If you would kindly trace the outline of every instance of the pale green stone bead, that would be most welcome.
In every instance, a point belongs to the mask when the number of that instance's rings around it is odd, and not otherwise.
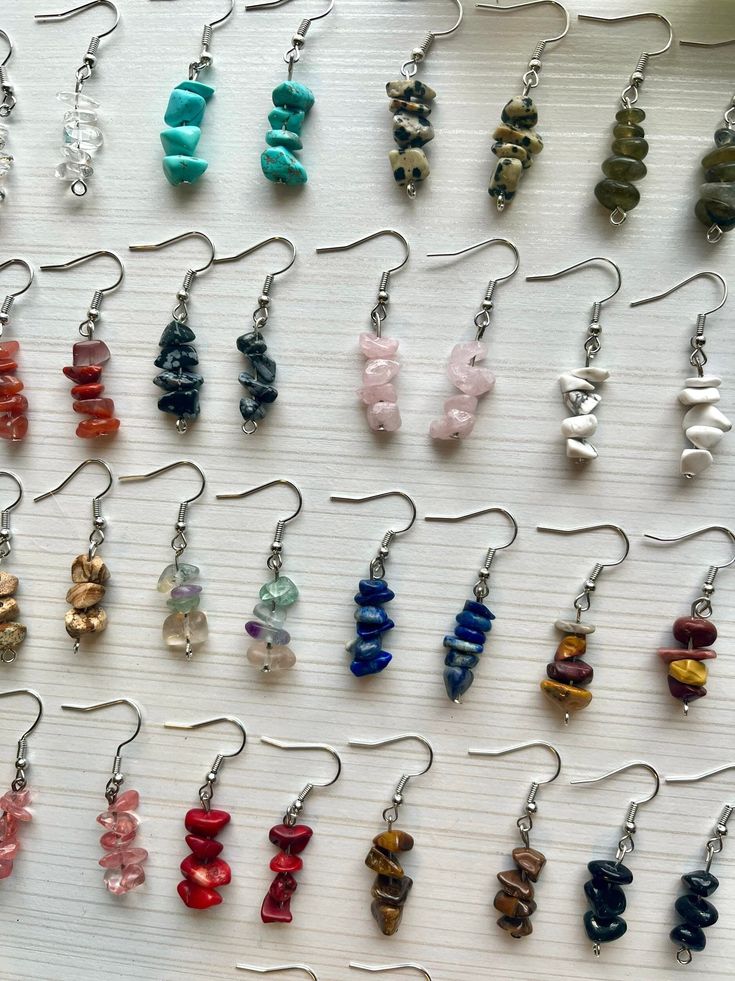
[[[286,130],[278,129],[273,129],[268,131],[265,138],[267,143],[272,146],[281,146],[291,151],[303,149],[303,145],[299,135]]]
[[[202,97],[208,103],[215,93],[215,88],[202,82],[187,79],[178,85],[176,89],[192,92]]]
[[[201,129],[197,126],[179,126],[162,131],[160,137],[165,154],[170,155],[181,155],[194,157],[201,135]]]
[[[279,578],[266,583],[261,588],[259,592],[260,599],[266,602],[274,603],[276,607],[287,607],[293,604],[298,597],[299,593],[298,589],[294,583],[287,577],[283,576],[279,576]]]
[[[268,121],[273,129],[285,129],[292,133],[300,134],[305,118],[305,112],[299,110],[280,107],[276,107],[268,114]]]
[[[181,562],[177,571],[175,564],[172,563],[167,566],[160,575],[157,587],[158,591],[163,592],[168,592],[175,587],[194,580],[198,578],[200,573],[199,568],[193,565]]]
[[[194,184],[208,168],[208,164],[205,159],[183,155],[168,155],[163,158],[162,164],[164,173],[169,183],[175,186],[185,183]]]
[[[261,153],[261,166],[264,176],[269,180],[276,183],[283,183],[289,185],[300,185],[307,182],[308,176],[305,168],[295,156],[286,147],[270,147]]]
[[[178,599],[171,597],[167,602],[167,607],[174,611],[182,613],[189,613],[195,610],[199,607],[201,598],[199,594],[194,596],[184,597]]]
[[[275,628],[283,628],[287,618],[287,612],[284,608],[273,607],[273,604],[268,602],[258,602],[253,609],[254,616],[265,624]]]

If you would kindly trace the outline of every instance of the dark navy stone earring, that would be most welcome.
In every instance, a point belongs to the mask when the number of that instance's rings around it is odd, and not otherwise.
[[[622,915],[626,908],[627,902],[623,887],[632,883],[634,874],[623,862],[626,854],[632,853],[635,847],[634,836],[637,830],[635,819],[639,807],[653,800],[659,792],[660,784],[659,774],[653,766],[643,761],[635,761],[624,765],[601,776],[589,779],[574,779],[569,782],[576,785],[596,783],[635,767],[641,767],[650,773],[655,783],[653,792],[642,800],[630,802],[623,826],[623,834],[618,843],[614,860],[598,860],[589,862],[587,866],[592,878],[585,883],[584,890],[591,908],[584,915],[584,924],[588,937],[593,943],[593,952],[596,957],[600,956],[602,944],[613,942],[621,938],[627,932],[627,924]]]
[[[443,642],[446,652],[444,660],[444,682],[448,696],[455,704],[460,704],[464,693],[470,688],[474,681],[473,669],[477,666],[483,653],[487,634],[491,629],[495,616],[484,603],[489,593],[490,566],[497,552],[510,547],[516,539],[518,531],[517,522],[510,512],[500,507],[490,507],[456,516],[427,515],[424,520],[434,522],[459,522],[490,513],[500,513],[510,521],[513,530],[510,540],[500,546],[490,546],[473,588],[474,599],[466,600],[463,609],[455,616],[456,625],[453,633],[445,636]]]
[[[330,501],[361,503],[393,496],[402,497],[411,507],[411,521],[401,530],[389,530],[384,536],[376,556],[369,563],[369,578],[360,580],[357,593],[354,598],[357,608],[354,615],[356,623],[356,637],[346,645],[346,650],[352,657],[350,669],[356,678],[379,673],[385,669],[392,659],[392,654],[383,649],[383,634],[396,626],[383,607],[396,597],[385,580],[385,564],[394,538],[407,532],[413,527],[417,514],[415,502],[408,494],[398,489],[365,496],[330,495]]]

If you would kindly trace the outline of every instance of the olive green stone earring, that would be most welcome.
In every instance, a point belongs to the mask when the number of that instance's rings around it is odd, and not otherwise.
[[[617,23],[651,17],[658,19],[668,28],[669,35],[666,45],[655,52],[642,52],[628,84],[621,94],[622,107],[616,114],[616,121],[613,131],[612,154],[606,158],[601,167],[605,176],[595,187],[595,195],[600,203],[610,211],[610,222],[616,226],[622,225],[630,211],[637,206],[640,200],[640,193],[635,184],[646,176],[647,168],[643,161],[649,150],[642,124],[645,119],[645,112],[636,106],[649,60],[668,51],[673,43],[673,29],[669,20],[663,15],[653,12],[647,12],[621,16],[611,17],[578,14],[579,20],[607,23]]]

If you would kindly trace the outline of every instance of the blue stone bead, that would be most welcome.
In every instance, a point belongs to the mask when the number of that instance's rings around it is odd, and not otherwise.
[[[455,630],[455,636],[459,638],[470,642],[484,645],[486,638],[484,632],[471,629],[464,626],[458,625]]]
[[[464,610],[478,616],[492,620],[496,618],[493,613],[483,604],[472,600],[467,600],[464,605]]]
[[[163,130],[160,135],[164,151],[168,155],[177,155],[194,156],[201,136],[201,129],[196,126],[180,126]]]
[[[346,650],[355,660],[367,660],[372,658],[381,653],[381,642],[380,635],[374,638],[368,639],[357,637],[346,646]]]
[[[297,158],[288,150],[284,147],[270,147],[261,153],[261,166],[264,176],[273,183],[282,183],[292,186],[300,185],[306,183],[308,179],[306,170]]]
[[[197,126],[201,123],[206,106],[206,101],[200,95],[179,88],[172,91],[164,117],[165,124],[170,127],[175,127],[183,125],[190,125]]]
[[[381,626],[381,630],[386,628],[382,626],[389,620],[387,613],[381,607],[373,606],[364,606],[357,609],[354,614],[355,620],[359,623],[369,624],[375,626]]]
[[[361,677],[372,674],[378,673],[385,669],[392,659],[392,655],[388,652],[384,652],[372,660],[366,661],[356,661],[351,662],[350,667],[351,672],[357,677]]]
[[[394,628],[395,624],[391,619],[387,619],[385,623],[377,625],[358,623],[356,630],[358,636],[364,639],[369,639],[377,637]]]
[[[296,134],[300,135],[305,117],[305,113],[300,110],[291,110],[286,108],[276,107],[268,114],[268,121],[273,129],[284,129]]]
[[[462,696],[471,686],[474,680],[473,674],[471,670],[457,667],[447,667],[444,671],[444,682],[448,697],[455,702],[459,702]]]
[[[372,578],[370,579],[362,579],[359,581],[358,588],[360,593],[366,596],[376,593],[382,592],[388,588],[387,580],[382,579]]]
[[[215,93],[215,88],[202,82],[187,79],[177,86],[178,89],[192,92],[202,97],[208,103]]]
[[[473,668],[478,664],[480,659],[477,655],[460,652],[451,648],[444,659],[445,666],[465,668]]]
[[[201,158],[181,155],[169,155],[164,157],[162,162],[164,174],[169,182],[175,186],[184,183],[195,183],[207,169],[208,165],[207,161]]]
[[[282,146],[292,151],[303,149],[303,144],[299,135],[284,129],[271,129],[266,134],[265,138],[267,143],[272,146]]]
[[[300,83],[292,81],[286,81],[279,84],[272,92],[272,99],[274,106],[278,107],[298,109],[308,113],[315,101],[315,97],[312,91],[306,86]]]
[[[477,644],[462,640],[452,635],[448,635],[444,637],[443,643],[445,647],[460,651],[464,653],[477,654],[481,654],[485,647],[481,644]]]
[[[366,596],[360,593],[356,594],[354,598],[355,603],[360,606],[375,605],[382,605],[394,599],[395,595],[393,591],[387,589],[379,593],[376,593]]]
[[[463,611],[455,617],[456,623],[463,627],[480,632],[486,633],[491,630],[492,624],[490,620],[484,617],[478,616],[471,612]]]

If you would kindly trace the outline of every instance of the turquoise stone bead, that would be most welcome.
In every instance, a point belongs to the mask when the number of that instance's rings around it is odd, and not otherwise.
[[[305,112],[300,110],[293,110],[286,108],[276,107],[268,114],[268,121],[273,129],[285,129],[292,133],[300,134],[305,118]]]
[[[277,147],[270,147],[261,153],[261,166],[264,176],[269,180],[276,183],[283,183],[289,185],[300,185],[306,183],[308,179],[306,170],[297,158],[285,147],[279,146]]]
[[[216,91],[213,87],[201,82],[188,79],[178,85],[176,89],[192,92],[202,97],[208,103]]]
[[[179,155],[168,155],[162,160],[164,174],[170,183],[175,186],[185,183],[195,183],[207,169],[208,165],[207,161],[201,158]]]
[[[266,142],[271,146],[281,146],[286,148],[291,151],[303,149],[303,145],[299,135],[289,131],[280,129],[271,129],[266,135]]]
[[[173,90],[170,96],[169,101],[164,117],[165,123],[170,127],[176,127],[184,125],[198,126],[202,121],[207,102],[201,95],[178,88]]]
[[[272,602],[278,607],[287,607],[293,604],[298,597],[299,593],[298,589],[294,583],[287,577],[283,576],[279,576],[279,578],[266,583],[261,588],[259,592],[260,599],[266,602]]]
[[[200,595],[192,595],[187,597],[176,598],[172,596],[166,603],[168,608],[176,612],[187,613],[191,612],[199,607],[201,598]]]
[[[315,102],[315,97],[312,91],[306,86],[300,83],[291,81],[286,81],[281,83],[273,90],[272,97],[273,104],[277,107],[283,107],[299,109],[308,112]]]
[[[186,125],[167,129],[161,132],[160,136],[165,155],[175,155],[194,156],[201,136],[201,129],[197,126]]]

